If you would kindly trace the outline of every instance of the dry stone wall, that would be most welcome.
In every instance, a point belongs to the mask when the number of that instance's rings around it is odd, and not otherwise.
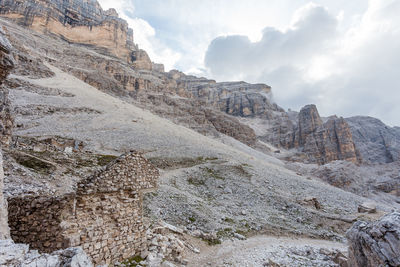
[[[61,196],[13,198],[9,200],[9,221],[12,237],[15,241],[30,244],[32,248],[37,249],[42,252],[51,252],[57,249],[79,246],[92,258],[95,264],[111,264],[117,261],[121,261],[137,254],[146,249],[146,243],[145,228],[142,221],[142,194],[144,190],[155,188],[158,175],[158,170],[139,154],[135,153],[130,153],[120,157],[101,171],[81,181],[78,185],[75,193]]]

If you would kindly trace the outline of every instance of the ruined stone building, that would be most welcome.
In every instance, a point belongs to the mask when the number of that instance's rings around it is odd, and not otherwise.
[[[75,192],[64,195],[54,196],[17,197],[9,199],[9,223],[12,237],[15,242],[26,243],[42,252],[47,252],[70,247],[81,246],[92,259],[95,264],[109,264],[126,259],[139,253],[146,248],[145,239],[145,229],[142,220],[142,195],[144,191],[156,188],[156,181],[159,174],[157,169],[138,153],[132,152],[118,158],[101,171],[81,181],[77,185]]]

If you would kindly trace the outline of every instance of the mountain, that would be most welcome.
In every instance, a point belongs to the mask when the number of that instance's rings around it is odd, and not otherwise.
[[[261,234],[327,239],[331,247],[343,249],[335,241],[344,241],[346,231],[358,217],[370,219],[400,207],[399,147],[400,131],[398,127],[388,127],[378,120],[367,117],[339,118],[335,116],[321,118],[315,105],[307,105],[298,112],[286,111],[273,101],[271,87],[264,84],[250,84],[242,81],[221,82],[185,74],[177,70],[165,72],[162,65],[153,63],[146,53],[133,42],[135,34],[113,9],[104,11],[96,1],[73,0],[9,1],[0,0],[0,21],[11,44],[2,56],[12,54],[14,68],[4,63],[1,72],[12,72],[3,83],[1,98],[2,137],[4,160],[4,193],[10,204],[9,210],[22,209],[22,199],[30,219],[11,216],[11,237],[22,240],[33,240],[21,236],[16,227],[35,227],[41,223],[23,225],[24,221],[40,221],[32,211],[50,203],[59,206],[58,200],[79,193],[79,185],[100,173],[107,177],[107,170],[122,160],[127,153],[140,153],[160,171],[157,192],[121,192],[120,197],[112,184],[94,201],[86,201],[80,196],[71,202],[71,210],[87,206],[88,218],[108,223],[103,225],[104,232],[113,233],[114,243],[127,237],[119,218],[130,218],[121,207],[134,200],[139,200],[135,215],[140,217],[142,205],[145,217],[152,225],[140,221],[137,234],[148,228],[146,249],[136,249],[144,258],[156,260],[158,251],[169,261],[183,262],[179,242],[188,242],[186,247],[197,255],[191,242],[203,246],[201,239],[211,244],[225,243],[227,239],[245,239],[254,243]],[[111,237],[101,232],[102,240],[93,240],[97,229],[67,224],[72,214],[54,215],[60,232],[77,227],[81,232],[68,233],[68,244],[81,244],[87,255],[94,255],[90,247],[98,247],[101,253],[92,257],[97,265],[113,260]],[[334,264],[335,252],[322,256],[320,246],[305,238],[317,257],[315,264],[321,266],[323,257],[328,257],[327,266]],[[377,213],[361,213],[358,208],[368,201],[374,201]],[[191,256],[193,267],[200,263],[206,255]],[[43,203],[35,200],[35,207],[28,207],[26,199],[44,199]],[[285,253],[291,257],[296,253],[289,247]],[[54,245],[62,247],[66,241],[58,240]],[[162,226],[155,226],[159,220],[165,222]],[[166,237],[169,245],[160,245]]]

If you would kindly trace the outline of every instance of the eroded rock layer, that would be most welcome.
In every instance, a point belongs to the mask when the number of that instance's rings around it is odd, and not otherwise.
[[[30,0],[26,1],[0,0],[0,15],[16,20],[20,24],[41,32],[55,34],[71,42],[95,46],[105,48],[112,54],[134,64],[137,68],[152,69],[152,64],[146,52],[137,48],[133,41],[133,31],[128,26],[126,21],[118,17],[117,12],[113,9],[104,11],[97,1],[85,0],[70,0],[66,1],[54,0]],[[140,58],[135,54],[140,53]]]
[[[346,121],[350,126],[352,133],[353,139],[363,158],[365,161],[369,162],[388,163],[400,160],[400,131],[396,130],[396,127],[389,127],[379,120],[371,117],[358,116],[356,117],[347,118]]]
[[[310,161],[315,161],[321,164],[336,160],[344,160],[356,163],[361,160],[357,153],[356,149],[349,126],[343,118],[332,117],[325,123],[322,122],[315,105],[308,105],[301,109],[299,115],[298,132],[299,146],[304,145],[304,151],[309,157]],[[297,142],[293,145],[296,146]]]
[[[395,212],[382,217],[379,221],[372,223],[368,223],[360,221],[355,223],[347,233],[349,249],[349,266],[360,267],[387,266],[400,266],[400,213]]]

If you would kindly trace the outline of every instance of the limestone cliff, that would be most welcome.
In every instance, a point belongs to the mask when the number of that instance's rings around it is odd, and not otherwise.
[[[350,125],[354,141],[359,150],[364,160],[368,162],[388,163],[400,160],[400,131],[395,129],[399,127],[389,127],[379,120],[371,117],[357,116],[357,117],[346,118],[346,122]]]
[[[344,160],[356,163],[362,159],[358,156],[356,147],[353,141],[351,131],[349,126],[343,118],[331,117],[326,123],[322,123],[322,120],[319,115],[315,105],[308,105],[301,109],[299,116],[298,128],[296,136],[298,136],[299,146],[304,146],[303,150],[308,156],[310,161],[322,164],[336,160]],[[297,143],[293,143],[293,147],[297,146]]]
[[[104,11],[96,0],[69,0],[65,1],[55,0],[29,0],[25,1],[7,0],[0,0],[0,12],[1,16],[15,20],[21,25],[27,26],[37,31],[41,32],[54,34],[70,42],[91,45],[106,49],[112,54],[128,62],[133,63],[145,69],[151,70],[152,64],[146,53],[138,49],[133,40],[133,31],[128,26],[126,21],[118,17],[117,12],[113,9]],[[135,53],[140,53],[140,61],[135,63]]]

